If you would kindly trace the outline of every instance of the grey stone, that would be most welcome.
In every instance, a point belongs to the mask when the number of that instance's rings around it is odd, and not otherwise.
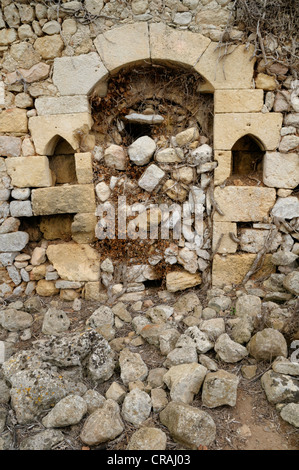
[[[222,334],[225,333],[225,326],[224,319],[222,318],[213,318],[211,319],[202,321],[199,326],[200,330],[207,334],[210,341],[215,342],[218,337]]]
[[[51,450],[55,446],[60,443],[64,440],[64,436],[62,432],[57,430],[49,429],[42,431],[26,438],[21,441],[20,446],[20,450],[24,451],[27,450],[39,450],[37,451],[46,450]]]
[[[180,334],[177,329],[174,328],[168,329],[159,335],[159,345],[161,354],[167,356],[176,346],[176,344],[180,336]]]
[[[10,398],[10,390],[5,381],[5,380],[0,379],[0,404],[6,404],[9,402]],[[1,361],[1,351],[0,353],[0,364],[1,364],[5,361]],[[0,345],[0,351],[1,349],[1,344]],[[0,342],[1,343],[3,343],[4,342]]]
[[[20,138],[19,137],[7,136],[1,136],[0,139],[0,156],[11,157],[16,157],[20,156],[21,152],[21,146],[22,142]]]
[[[214,372],[218,370],[218,367],[215,361],[208,356],[203,354],[199,354],[198,359],[199,363],[203,365],[206,369],[212,372]]]
[[[129,157],[132,162],[139,166],[142,166],[148,164],[150,160],[156,149],[156,145],[154,140],[147,136],[144,136],[139,138],[135,141],[129,146],[128,151]]]
[[[60,32],[60,25],[57,21],[53,20],[52,20],[48,22],[44,24],[44,25],[42,28],[43,33],[50,35],[57,34],[61,33]]]
[[[299,428],[299,403],[289,403],[283,407],[280,413],[281,418],[290,424],[296,427],[297,428]]]
[[[148,369],[141,357],[139,353],[134,353],[127,349],[123,349],[120,353],[119,360],[120,368],[121,370],[120,375],[124,385],[128,385],[130,382],[134,382],[138,380],[145,380],[148,374]]]
[[[29,198],[31,193],[31,192],[30,188],[14,188],[11,193],[11,195],[14,199],[23,201]]]
[[[295,261],[298,259],[298,255],[295,254],[289,251],[282,251],[282,250],[273,254],[271,258],[271,262],[277,266],[286,266],[290,265]]]
[[[203,405],[209,408],[213,408],[224,405],[235,406],[237,398],[237,389],[239,381],[239,378],[235,375],[224,370],[219,370],[216,372],[212,372],[207,374],[203,385],[202,393],[202,397]]]
[[[260,315],[261,313],[261,299],[258,297],[254,295],[241,295],[237,300],[235,308],[235,313],[237,317],[242,317],[247,316],[256,317]]]
[[[85,401],[81,396],[75,395],[68,395],[59,401],[54,407],[42,420],[42,424],[47,428],[52,428],[70,426],[79,423],[83,417],[87,412],[87,405]]]
[[[261,381],[262,386],[266,394],[268,401],[273,404],[282,403],[298,402],[299,398],[299,380],[287,375],[277,373],[272,370],[268,371],[262,376]]]
[[[32,325],[33,321],[33,317],[29,313],[19,310],[12,308],[8,308],[0,311],[0,323],[2,327],[11,332],[23,330],[28,328]]]
[[[267,328],[263,330],[256,333],[251,339],[247,347],[250,354],[252,356],[259,361],[271,361],[279,356],[287,357],[288,350],[286,341],[283,335],[278,331],[272,328]]]
[[[145,171],[139,180],[138,183],[139,186],[146,191],[151,192],[155,189],[165,175],[165,172],[158,167],[157,165],[153,164],[152,163]]]
[[[248,355],[247,349],[243,346],[230,339],[229,335],[225,333],[220,335],[215,344],[214,348],[222,361],[229,363],[233,363],[238,362]]]
[[[279,147],[280,152],[289,152],[290,150],[294,150],[299,144],[299,137],[295,135],[286,135],[288,136],[284,136],[281,140]]]
[[[16,257],[19,253],[19,252],[9,252],[5,253],[0,253],[0,262],[1,262],[3,266],[7,266],[12,265]]]
[[[199,409],[183,403],[170,402],[160,413],[160,420],[163,425],[167,427],[173,439],[192,449],[197,449],[200,445],[205,446],[209,446],[214,440],[216,436],[216,426],[211,416],[206,412]]]
[[[184,334],[190,337],[194,342],[198,353],[205,353],[211,349],[212,349],[214,345],[214,341],[210,340],[208,335],[206,332],[202,331],[197,326],[193,326],[186,329]]]
[[[21,370],[10,378],[11,386],[11,403],[12,407],[15,411],[17,420],[21,424],[26,424],[35,420],[43,411],[47,410],[66,395],[66,389],[64,381],[59,378],[57,374],[40,369],[29,369],[27,370]],[[31,393],[27,392],[31,389]]]
[[[58,335],[69,329],[70,321],[66,313],[62,310],[57,309],[52,307],[48,309],[44,317],[42,327],[42,333],[48,335]]]
[[[238,322],[233,327],[231,332],[231,336],[234,341],[241,344],[246,344],[250,341],[252,333],[254,329],[254,324],[253,319],[251,316],[247,315],[240,318]]]
[[[293,294],[298,296],[299,294],[299,271],[294,271],[286,275],[283,281],[283,285],[287,290]]]
[[[12,217],[32,217],[33,215],[31,203],[31,201],[12,201],[10,204],[10,212]]]
[[[273,362],[272,368],[275,372],[287,375],[298,376],[299,376],[299,362],[292,362],[280,357]]]
[[[176,25],[184,26],[188,25],[191,21],[192,17],[192,14],[189,12],[184,12],[180,13],[176,13],[174,17],[174,23],[178,24]]]
[[[136,426],[138,426],[149,417],[151,410],[152,405],[151,400],[149,396],[146,392],[142,391],[135,387],[130,393],[126,395],[122,407],[122,415],[125,420]]]
[[[98,328],[104,325],[108,325],[113,326],[114,324],[114,316],[113,312],[111,308],[107,306],[102,306],[93,312],[93,313],[89,318],[86,323],[87,326],[91,328]]]
[[[120,414],[119,406],[114,400],[109,399],[104,403],[103,407],[96,410],[89,416],[85,422],[80,435],[82,442],[88,445],[97,445],[114,439],[123,432],[124,426]]]
[[[214,309],[216,312],[225,311],[229,309],[231,305],[231,299],[228,297],[224,295],[222,295],[220,296],[211,298],[208,304],[208,307]]]
[[[156,428],[150,427],[145,427],[140,429],[133,433],[127,446],[126,450],[133,451],[150,451],[161,450],[161,451],[166,449],[167,435],[161,430]]]
[[[9,275],[9,276],[15,285],[18,286],[21,282],[21,278],[19,270],[14,266],[7,266],[7,268],[6,268]]]
[[[291,219],[297,217],[299,217],[299,202],[297,197],[293,196],[288,196],[290,197],[283,198],[279,197],[276,202],[272,210],[272,214],[277,217],[281,217],[285,219]]]
[[[194,395],[198,393],[206,375],[207,369],[203,366],[199,364],[195,363],[190,363],[188,364],[183,364],[171,367],[168,372],[164,375],[163,379],[170,391],[170,396],[172,401],[185,403],[190,404],[193,402]]]
[[[164,120],[163,116],[154,114],[148,114],[150,115],[143,114],[133,113],[128,115],[127,116],[126,114],[125,119],[130,122],[144,124],[152,124],[154,125],[162,123]]]

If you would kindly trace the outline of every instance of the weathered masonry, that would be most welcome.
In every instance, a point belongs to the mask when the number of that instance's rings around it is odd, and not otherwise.
[[[59,295],[71,300],[80,294],[88,299],[103,300],[107,297],[107,289],[115,293],[140,291],[148,282],[166,279],[166,288],[172,292],[200,285],[206,278],[215,287],[240,283],[250,270],[258,253],[269,239],[268,253],[260,270],[254,273],[255,278],[263,278],[276,270],[269,254],[283,248],[288,241],[288,233],[280,233],[272,220],[276,217],[293,225],[292,237],[298,240],[299,201],[294,191],[299,183],[298,135],[298,108],[286,116],[268,104],[274,78],[262,73],[255,75],[252,46],[232,45],[225,57],[220,58],[219,44],[199,33],[171,28],[162,23],[138,22],[116,27],[94,38],[94,51],[73,56],[54,57],[52,82],[57,91],[54,96],[38,96],[35,100],[35,112],[28,115],[26,109],[15,107],[5,109],[0,113],[1,187],[0,269],[2,278],[1,293],[4,297],[15,291],[29,295],[35,290],[40,295]],[[112,254],[113,249],[119,253],[126,242],[111,247],[111,257],[103,240],[98,236],[102,221],[100,208],[115,201],[119,195],[127,196],[127,204],[123,208],[130,220],[134,220],[134,204],[142,203],[146,210],[138,215],[139,228],[143,225],[148,231],[150,204],[159,202],[178,205],[190,212],[189,223],[182,222],[182,237],[161,245],[144,245],[149,257],[127,250],[132,259],[122,276],[115,278],[119,259]],[[158,70],[167,70],[168,77],[179,73],[198,78],[197,96],[213,104],[212,134],[204,131],[205,119],[199,104],[195,114],[188,104],[188,94],[183,86],[176,88],[177,94],[158,96],[150,87],[147,95],[139,86],[144,76],[159,78]],[[49,66],[45,64],[23,70],[23,76],[31,77]],[[19,75],[12,71],[4,77],[4,87],[17,83]],[[120,78],[140,73],[140,80],[133,81],[130,90]],[[114,93],[110,86],[120,82],[117,92],[119,100],[115,105],[108,100]],[[199,208],[202,218],[201,232],[196,226],[194,214]],[[163,215],[158,207],[155,220],[158,226],[162,223]],[[170,110],[176,115],[175,126],[166,113]],[[122,93],[130,109],[120,105]],[[293,97],[297,100],[298,86],[295,82]],[[174,229],[174,222],[168,219],[170,229]],[[105,115],[105,106],[113,115]]]

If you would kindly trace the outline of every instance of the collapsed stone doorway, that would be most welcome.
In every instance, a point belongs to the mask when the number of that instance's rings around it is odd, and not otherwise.
[[[197,285],[210,278],[211,224],[206,208],[206,196],[212,184],[215,165],[212,152],[213,128],[213,95],[198,93],[201,76],[184,69],[155,64],[121,71],[110,79],[106,96],[101,98],[94,94],[91,101],[94,124],[91,131],[95,137],[94,179],[98,205],[98,220],[96,235],[99,239],[95,245],[102,258],[107,258],[117,267],[126,266],[122,280],[129,283],[128,289],[143,289],[145,283],[164,283],[167,273],[186,273],[186,281],[190,287]],[[124,205],[121,212],[126,212],[128,225],[125,234],[119,235],[119,218],[115,217],[115,209],[121,197]],[[181,235],[176,237],[173,214],[168,216],[160,210],[163,205],[182,211],[177,220],[181,227]],[[106,215],[111,203],[114,207],[113,237],[104,237],[102,228],[110,222]],[[159,235],[153,239],[150,224],[151,217],[156,217],[156,231]],[[112,282],[112,272],[102,274],[102,281],[107,285]],[[201,217],[202,227],[196,226],[196,210]],[[162,237],[162,231],[168,223],[169,237]],[[135,221],[137,229],[130,232],[130,227]],[[143,236],[138,236],[138,231],[144,229]]]

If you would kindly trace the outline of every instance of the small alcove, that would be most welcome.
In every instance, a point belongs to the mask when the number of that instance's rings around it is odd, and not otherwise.
[[[70,144],[63,138],[59,137],[54,151],[53,155],[49,157],[49,165],[51,170],[55,176],[55,185],[66,184],[76,184],[77,180],[75,162],[74,150]]]
[[[251,135],[245,135],[236,142],[232,148],[232,176],[245,177],[254,177],[262,181],[263,163],[263,159],[265,152],[262,145],[258,140],[258,139]]]

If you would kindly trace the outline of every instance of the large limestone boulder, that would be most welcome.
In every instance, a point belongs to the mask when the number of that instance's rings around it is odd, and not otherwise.
[[[185,446],[192,449],[196,449],[201,445],[209,446],[214,441],[216,433],[216,426],[211,416],[207,413],[199,409],[183,403],[174,402],[170,402],[162,411],[159,416],[162,424],[167,427],[173,439],[181,443]]]
[[[167,386],[170,390],[170,396],[173,401],[182,402],[187,404],[191,404],[193,400],[195,393],[196,395],[199,391],[206,374],[207,370],[204,366],[196,363],[191,363],[189,364],[183,364],[171,367],[168,372],[164,375],[163,379]]]
[[[161,430],[156,428],[150,427],[145,427],[136,431],[131,437],[128,445],[126,450],[135,451],[139,451],[146,450],[144,451],[165,450],[166,448],[167,435]]]
[[[101,443],[106,442],[115,438],[123,431],[124,427],[120,414],[119,405],[113,400],[109,399],[104,403],[103,407],[96,410],[87,418],[80,435],[82,442],[88,445],[97,445]]]
[[[239,378],[235,375],[224,370],[219,370],[217,371],[208,373],[203,384],[202,397],[203,404],[209,408],[213,408],[224,405],[235,406],[237,397],[237,389],[239,381]]]
[[[120,352],[119,361],[121,372],[121,378],[124,384],[127,385],[131,382],[134,382],[138,380],[143,380],[147,377],[148,373],[148,369],[146,365],[142,359],[139,353],[133,353],[128,349],[124,349]]]
[[[100,262],[98,253],[88,245],[80,245],[73,243],[65,243],[57,245],[50,245],[47,250],[47,254],[48,258],[62,279],[72,281],[98,281],[100,277]]]
[[[268,401],[273,404],[281,403],[285,403],[298,402],[299,396],[299,380],[293,377],[283,374],[279,374],[271,370],[268,371],[262,376],[261,381],[262,386],[266,394]]]
[[[251,339],[247,347],[250,354],[252,356],[259,361],[270,361],[274,359],[279,356],[287,357],[288,352],[287,345],[286,341],[283,335],[277,330],[271,328],[267,328],[263,330],[256,333]]]
[[[201,284],[201,276],[197,273],[193,274],[185,271],[174,271],[166,274],[166,287],[169,292],[175,292],[189,288]]]

